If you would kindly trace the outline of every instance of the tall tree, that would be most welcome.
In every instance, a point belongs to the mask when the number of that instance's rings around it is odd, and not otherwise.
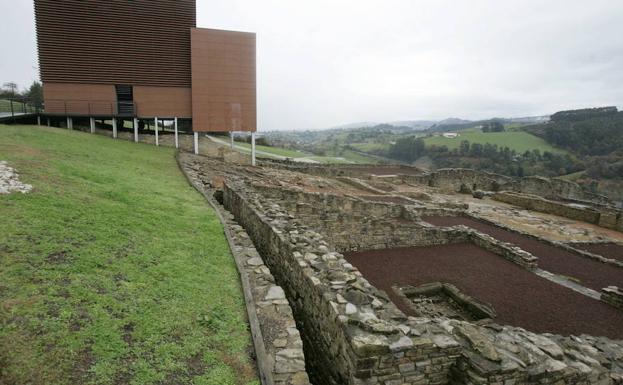
[[[37,107],[41,107],[43,103],[43,98],[42,87],[41,83],[37,81],[33,81],[33,82],[29,88],[25,93],[25,95],[30,101],[30,103]]]

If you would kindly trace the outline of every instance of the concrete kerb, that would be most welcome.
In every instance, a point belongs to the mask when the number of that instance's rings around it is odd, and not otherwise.
[[[247,313],[249,323],[255,350],[259,375],[262,385],[275,385],[272,374],[271,361],[268,356],[262,335],[255,305],[248,278],[243,264],[242,257],[233,246],[233,241],[232,236],[219,208],[214,199],[201,188],[194,183],[180,162],[179,151],[176,151],[175,158],[179,168],[189,183],[194,188],[201,194],[214,210],[222,225],[231,252],[234,258],[239,274],[243,291]]]

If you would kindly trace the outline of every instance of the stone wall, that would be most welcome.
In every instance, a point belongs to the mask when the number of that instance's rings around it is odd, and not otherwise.
[[[589,206],[548,200],[538,196],[505,191],[492,195],[492,199],[511,204],[531,210],[552,214],[572,219],[586,222],[621,231],[623,231],[623,224],[621,220],[623,213],[619,210],[612,208],[604,207],[597,209]]]
[[[267,159],[263,159],[260,164],[266,166],[274,168],[283,168],[292,171],[313,175],[327,177],[336,177],[340,176],[355,177],[370,177],[370,169],[378,170],[379,174],[411,175],[419,173],[426,173],[417,167],[395,164],[351,164],[345,165],[337,164],[326,167],[325,165],[284,160]]]
[[[312,382],[320,384],[471,384],[623,384],[623,345],[619,342],[587,336],[569,337],[536,334],[517,328],[496,325],[484,326],[453,320],[406,317],[388,300],[387,296],[370,285],[339,253],[330,251],[331,246],[322,235],[306,227],[307,218],[301,219],[280,205],[281,200],[261,195],[240,180],[225,183],[223,194],[225,206],[231,211],[238,222],[244,226],[292,304],[298,327],[302,334],[308,366],[312,374]]]
[[[206,200],[215,210],[223,226],[226,237],[240,275],[251,333],[253,339],[259,376],[263,385],[309,385],[309,379],[306,371],[301,337],[296,327],[291,308],[282,288],[276,284],[275,279],[254,246],[245,230],[235,222],[233,215],[229,212],[213,198],[215,190],[200,168],[193,164],[194,155],[177,153],[178,163],[190,183],[204,196]]]
[[[496,174],[478,171],[471,169],[460,169],[440,169],[430,174],[429,186],[438,188],[449,191],[460,192],[466,188],[470,191],[480,190],[491,191],[498,191],[501,186],[510,182],[512,179],[508,177]]]
[[[427,215],[443,215],[456,216],[464,213],[442,208],[432,209],[426,207],[406,206],[389,203],[369,202],[355,198],[322,193],[311,193],[302,191],[256,185],[256,190],[265,197],[279,200],[281,206],[293,216],[301,220],[312,229],[323,234],[331,246],[340,252],[403,247],[440,245],[449,243],[470,242],[524,267],[532,268],[537,266],[537,258],[515,246],[501,242],[494,238],[464,226],[457,226],[449,229],[431,226],[420,221],[421,217]]]
[[[427,336],[414,343],[408,319],[389,301],[386,295],[373,287],[338,253],[329,251],[328,245],[318,233],[309,230],[292,219],[287,212],[274,203],[264,208],[260,202],[268,203],[264,197],[256,196],[239,185],[227,183],[224,187],[224,203],[249,233],[292,302],[305,345],[305,353],[312,368],[312,382],[327,384],[392,384],[447,383],[450,368],[458,357],[459,343],[444,335],[443,330],[435,327],[423,328],[416,333]]]
[[[616,286],[608,286],[610,287],[603,288],[601,292],[601,300],[623,310],[623,291]]]
[[[408,206],[390,203],[372,202],[356,198],[323,193],[313,193],[283,188],[274,188],[256,184],[256,190],[267,198],[279,200],[281,206],[312,229],[323,234],[331,246],[340,252],[414,246],[426,246],[469,241],[469,234],[461,230],[447,229],[425,226],[418,222],[423,213],[437,213],[439,209],[427,209],[426,207]],[[451,211],[455,216],[457,211]]]
[[[556,200],[569,200],[591,202],[605,204],[609,202],[607,198],[603,196],[585,191],[581,186],[573,182],[555,178],[548,178],[536,176],[530,176],[521,178],[508,186],[504,186],[505,189],[523,193],[537,195],[547,199]]]

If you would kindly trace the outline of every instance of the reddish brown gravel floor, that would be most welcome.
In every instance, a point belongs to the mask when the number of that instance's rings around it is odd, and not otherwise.
[[[623,268],[599,262],[544,243],[529,237],[469,218],[456,216],[454,217],[432,216],[423,218],[423,220],[434,225],[444,227],[458,225],[464,225],[490,235],[499,240],[514,244],[527,251],[539,258],[538,266],[542,269],[558,274],[574,278],[582,285],[598,291],[605,287],[612,285],[623,287]]]
[[[611,306],[580,294],[538,276],[496,255],[469,243],[436,246],[400,248],[346,253],[346,259],[360,270],[371,283],[388,294],[400,309],[409,314],[408,308],[391,290],[391,285],[416,285],[439,281],[454,284],[466,294],[493,305],[498,315],[495,322],[523,327],[534,332],[550,332],[565,335],[582,333],[613,338],[623,338],[623,312]]]
[[[590,244],[572,245],[573,247],[606,257],[618,260],[623,261],[623,245],[616,244],[612,243],[598,243],[594,244]]]

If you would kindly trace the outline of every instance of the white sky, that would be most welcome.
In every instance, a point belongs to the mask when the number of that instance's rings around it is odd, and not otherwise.
[[[442,119],[450,116],[470,119],[547,114],[562,109],[623,104],[623,0],[387,0],[383,1],[351,0],[290,1],[286,0],[197,0],[197,26],[257,32],[258,125],[260,130],[323,128],[351,122],[420,119]],[[23,88],[38,78],[32,1],[0,0],[0,36],[5,36],[0,53],[0,82],[15,81]]]

